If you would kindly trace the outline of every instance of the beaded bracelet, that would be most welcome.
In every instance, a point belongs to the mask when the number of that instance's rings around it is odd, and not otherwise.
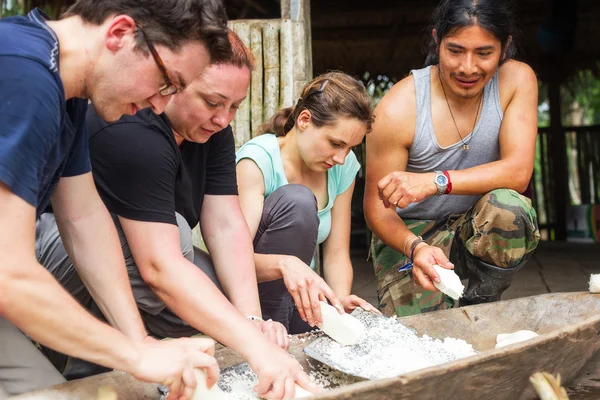
[[[411,263],[413,263],[414,253],[414,252],[416,248],[420,243],[424,243],[425,242],[420,235],[417,239],[412,242],[410,250],[410,256],[409,258]]]

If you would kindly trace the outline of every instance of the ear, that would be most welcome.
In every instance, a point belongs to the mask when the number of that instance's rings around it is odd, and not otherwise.
[[[432,37],[435,43],[439,46],[439,44],[437,36],[437,31],[436,29],[432,29]]]
[[[508,47],[511,45],[512,41],[512,36],[509,36],[505,46],[504,45],[503,53],[501,59],[502,60],[504,60],[506,58],[507,54],[506,55]]]
[[[107,22],[108,25],[105,37],[105,42],[106,46],[110,51],[115,52],[124,47],[127,41],[134,42],[136,28],[135,21],[129,15],[117,15]]]
[[[309,110],[305,109],[301,111],[301,112],[298,116],[296,122],[296,124],[300,130],[305,130],[309,125],[311,121],[312,117],[312,116]]]

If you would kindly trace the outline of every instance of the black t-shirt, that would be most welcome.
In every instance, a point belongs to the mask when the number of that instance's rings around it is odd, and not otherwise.
[[[90,151],[93,175],[99,194],[110,211],[128,219],[176,224],[175,210],[181,214],[192,228],[198,223],[204,195],[237,195],[234,136],[230,126],[215,134],[204,145],[185,141],[178,147],[166,115],[156,115],[149,109],[142,110],[133,116],[125,116],[116,122],[108,123],[101,119],[90,104],[87,117],[90,139]]]

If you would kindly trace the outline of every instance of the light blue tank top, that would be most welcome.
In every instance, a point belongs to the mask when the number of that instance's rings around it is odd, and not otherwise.
[[[500,102],[497,71],[484,88],[483,100],[480,116],[473,131],[463,138],[464,142],[469,144],[469,150],[465,151],[461,141],[447,147],[440,146],[435,135],[431,111],[431,66],[422,69],[411,71],[414,81],[416,100],[416,127],[414,140],[409,151],[407,171],[412,172],[432,172],[438,170],[461,170],[499,160],[500,156],[499,139],[499,132],[503,117],[503,113]],[[443,219],[452,214],[462,214],[472,207],[481,196],[477,195],[443,195],[441,196],[431,196],[418,203],[413,203],[404,209],[397,209],[398,214],[404,219],[433,220]]]
[[[263,134],[252,139],[243,145],[236,153],[236,163],[245,158],[251,159],[257,164],[263,175],[265,187],[265,198],[269,196],[273,191],[282,186],[288,184],[283,165],[277,136],[273,134]],[[352,150],[347,157],[343,165],[336,165],[327,171],[327,180],[328,202],[324,208],[318,211],[319,224],[317,244],[323,243],[327,238],[331,229],[331,211],[337,196],[345,192],[351,185],[360,169],[360,165]],[[314,259],[310,266],[314,268]]]

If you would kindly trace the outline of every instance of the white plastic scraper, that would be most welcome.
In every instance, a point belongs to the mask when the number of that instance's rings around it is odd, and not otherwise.
[[[194,371],[197,382],[197,386],[195,391],[192,397],[192,400],[230,400],[231,398],[228,394],[224,392],[219,388],[217,384],[213,385],[212,389],[208,389],[206,383],[207,378],[206,374],[203,370],[196,368]]]
[[[334,340],[343,345],[353,345],[357,343],[365,331],[365,328],[361,321],[351,315],[346,313],[341,315],[339,313],[333,306],[321,301],[320,304],[323,321],[321,329],[324,332]]]
[[[435,287],[439,289],[442,292],[454,299],[457,300],[462,296],[464,290],[464,286],[461,281],[458,275],[452,270],[441,267],[438,265],[433,265],[434,268],[440,277],[440,282],[438,283],[434,282]]]

